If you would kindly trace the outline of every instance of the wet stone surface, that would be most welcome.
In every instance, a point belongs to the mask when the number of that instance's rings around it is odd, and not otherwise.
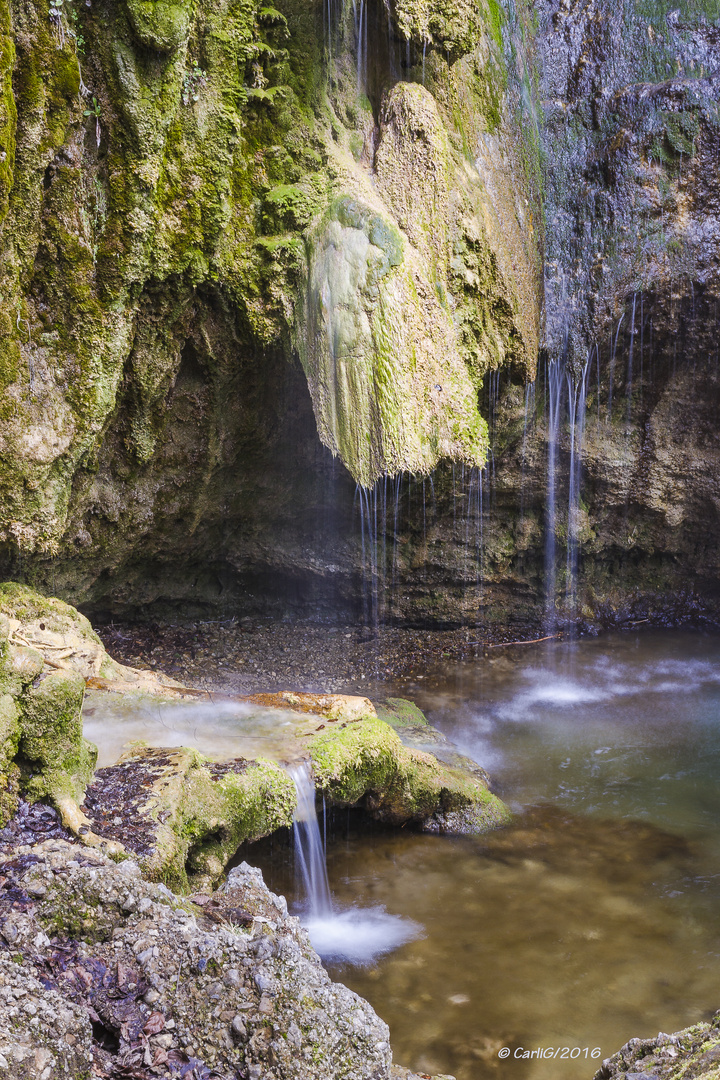
[[[71,844],[75,843],[77,838],[62,825],[57,810],[42,803],[30,804],[21,799],[14,817],[0,833],[0,855],[13,856],[20,848],[48,839],[62,839]]]
[[[141,762],[133,760],[98,770],[86,792],[84,808],[94,830],[105,838],[119,841],[129,850],[139,855],[150,854],[155,846],[155,825],[139,811],[147,802],[153,783],[159,779],[171,762],[170,756],[155,750]]]

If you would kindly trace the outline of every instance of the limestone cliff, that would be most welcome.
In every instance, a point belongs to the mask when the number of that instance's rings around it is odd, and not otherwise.
[[[668,610],[680,594],[713,608],[719,572],[715,555],[718,385],[717,14],[713,0],[679,5],[546,0],[538,6],[458,3],[256,4],[13,0],[0,20],[1,399],[0,556],[4,577],[24,578],[93,612],[368,614],[446,622],[537,620],[549,603],[565,605],[570,457],[575,445],[566,402],[583,384],[587,410],[578,533],[579,604],[588,619],[610,612]],[[565,365],[559,420],[549,423],[547,364]],[[548,531],[555,537],[557,596],[547,597]],[[546,503],[551,445],[558,509],[549,527]]]
[[[486,429],[477,409],[477,391],[487,368],[510,359],[533,371],[539,313],[537,234],[512,254],[523,266],[525,293],[512,278],[508,246],[474,161],[482,134],[499,126],[513,99],[498,90],[493,113],[477,93],[462,102],[449,54],[427,62],[439,95],[403,80],[417,79],[417,26],[400,27],[410,51],[406,65],[358,74],[355,54],[391,28],[353,30],[351,5],[346,4],[322,43],[323,5],[290,2],[278,9],[257,3],[77,0],[18,0],[3,5],[2,218],[2,514],[0,538],[10,551],[53,556],[101,542],[93,518],[128,526],[127,550],[140,540],[127,495],[100,475],[103,456],[135,487],[144,487],[149,463],[166,449],[165,431],[173,398],[194,378],[222,408],[210,406],[189,440],[183,469],[200,470],[199,487],[207,483],[223,454],[223,429],[234,427],[232,380],[252,365],[262,379],[269,352],[291,363],[299,353],[308,376],[320,437],[363,484],[401,468],[428,471],[442,455],[481,465],[486,451]],[[466,32],[457,63],[472,66],[477,81],[504,64],[501,46],[488,47],[488,15]],[[526,177],[510,167],[501,178],[525,207],[533,196]],[[156,516],[156,492],[144,490],[144,517]],[[381,99],[369,103],[370,81]]]

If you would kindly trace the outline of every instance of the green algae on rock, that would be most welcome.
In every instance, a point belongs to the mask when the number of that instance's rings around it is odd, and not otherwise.
[[[30,801],[48,800],[61,812],[64,823],[91,843],[98,839],[88,832],[88,822],[79,808],[96,763],[97,748],[82,736],[82,709],[87,679],[130,690],[172,694],[178,684],[142,675],[111,660],[87,619],[62,600],[45,597],[29,587],[12,582],[0,584],[0,779],[3,793],[0,802],[0,823],[4,824],[14,812],[19,791]]]
[[[369,717],[343,727],[315,735],[309,746],[313,772],[317,785],[334,804],[342,806],[362,805],[374,818],[396,825],[414,822],[427,831],[482,833],[510,821],[510,812],[481,779],[460,768],[440,762],[433,754],[404,746],[397,733],[386,723],[376,717]]]
[[[106,570],[144,559],[150,547],[166,553],[178,542],[177,521],[193,520],[188,537],[202,527],[200,506],[216,502],[207,485],[228,483],[230,456],[249,479],[268,432],[239,418],[228,402],[244,393],[249,370],[263,384],[270,370],[303,355],[321,438],[362,483],[405,468],[428,472],[443,455],[474,466],[485,461],[487,437],[476,394],[488,365],[534,362],[534,336],[525,331],[539,316],[539,287],[519,294],[515,285],[538,260],[538,236],[510,263],[502,254],[505,232],[487,212],[489,189],[475,166],[480,136],[513,111],[503,96],[457,95],[455,61],[485,74],[501,61],[492,12],[434,4],[419,21],[431,29],[433,89],[420,88],[417,70],[381,71],[377,91],[389,90],[389,105],[356,85],[351,4],[344,3],[329,51],[321,49],[322,5],[287,0],[280,10],[262,5],[161,0],[98,0],[89,8],[66,5],[50,16],[42,0],[12,4],[12,17],[0,26],[0,80],[8,92],[0,111],[0,218],[4,210],[0,355],[3,456],[0,484],[7,512],[0,525],[0,541],[9,566],[17,556],[67,580],[61,567],[83,563],[88,574],[72,574],[71,598],[131,587]],[[425,189],[418,169],[398,168],[407,198],[418,196],[437,257],[425,267],[426,244],[402,236],[393,168],[411,162],[415,143],[399,116],[427,118],[420,140],[437,167],[437,182]],[[321,295],[333,246],[322,222],[335,238],[366,250],[373,267],[352,269],[360,296],[336,295],[335,328],[328,328],[317,294],[306,312],[309,280]],[[332,208],[340,200],[355,200],[380,227],[370,231],[345,225],[339,234]],[[447,229],[447,219],[469,196],[469,231]],[[522,168],[506,169],[522,206],[529,192]],[[339,325],[344,367],[336,379],[329,355]],[[486,200],[479,231],[471,205],[480,194]],[[414,14],[400,35],[420,41]],[[383,146],[376,169],[371,148],[378,129]],[[174,415],[184,395],[190,397],[187,417]],[[235,444],[245,438],[251,453],[241,453]]]
[[[97,757],[97,748],[82,737],[82,707],[85,685],[84,677],[73,671],[54,671],[33,682],[21,698],[21,736],[19,748],[24,794],[30,801],[47,798],[58,805],[67,798],[81,803]]]
[[[35,650],[17,642],[17,621],[0,612],[0,775],[3,782],[3,793],[0,802],[0,824],[5,824],[15,811],[19,790],[31,801],[50,799],[67,818],[68,811],[72,816],[91,776],[97,749],[83,738],[81,714],[85,683],[84,678],[73,670],[46,670],[43,656]],[[4,591],[0,602],[6,612],[15,610],[8,598],[8,592],[25,600],[43,600],[30,590],[12,588]]]

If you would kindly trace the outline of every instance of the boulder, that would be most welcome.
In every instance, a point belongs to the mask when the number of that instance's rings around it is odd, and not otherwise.
[[[146,882],[134,861],[115,864],[100,853],[53,840],[0,862],[0,874],[10,886],[0,891],[0,1011],[0,1064],[16,1080],[59,1080],[68,1076],[123,1075],[145,1078],[190,1074],[227,1080],[390,1080],[391,1056],[387,1027],[363,999],[328,977],[297,919],[288,916],[285,900],[268,892],[260,872],[242,863],[214,897],[198,896],[199,905],[178,897],[163,885]]]
[[[120,844],[137,860],[146,878],[171,884],[177,888],[211,888],[221,877],[226,866],[243,842],[260,838],[291,823],[296,801],[295,789],[289,775],[273,761],[240,759],[213,763],[194,750],[186,748],[168,749],[137,747],[124,756],[116,765],[98,770],[87,791],[85,808],[93,831]]]

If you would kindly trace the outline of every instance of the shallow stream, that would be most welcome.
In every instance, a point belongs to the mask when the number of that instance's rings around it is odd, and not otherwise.
[[[594,1076],[593,1049],[608,1057],[630,1037],[672,1031],[713,1013],[720,999],[720,638],[687,632],[646,632],[535,646],[429,672],[410,693],[432,721],[488,769],[517,816],[515,826],[479,840],[362,830],[354,817],[339,814],[328,834],[327,857],[330,889],[338,906],[382,906],[421,925],[424,933],[367,966],[331,965],[332,974],[367,998],[390,1026],[395,1059],[422,1072],[450,1072],[460,1080],[507,1076],[545,1080]],[[251,847],[271,887],[297,901],[290,848],[277,841]],[[522,1059],[516,1053],[537,1048],[561,1048],[554,1059]],[[497,1056],[503,1046],[512,1052],[506,1061]]]

